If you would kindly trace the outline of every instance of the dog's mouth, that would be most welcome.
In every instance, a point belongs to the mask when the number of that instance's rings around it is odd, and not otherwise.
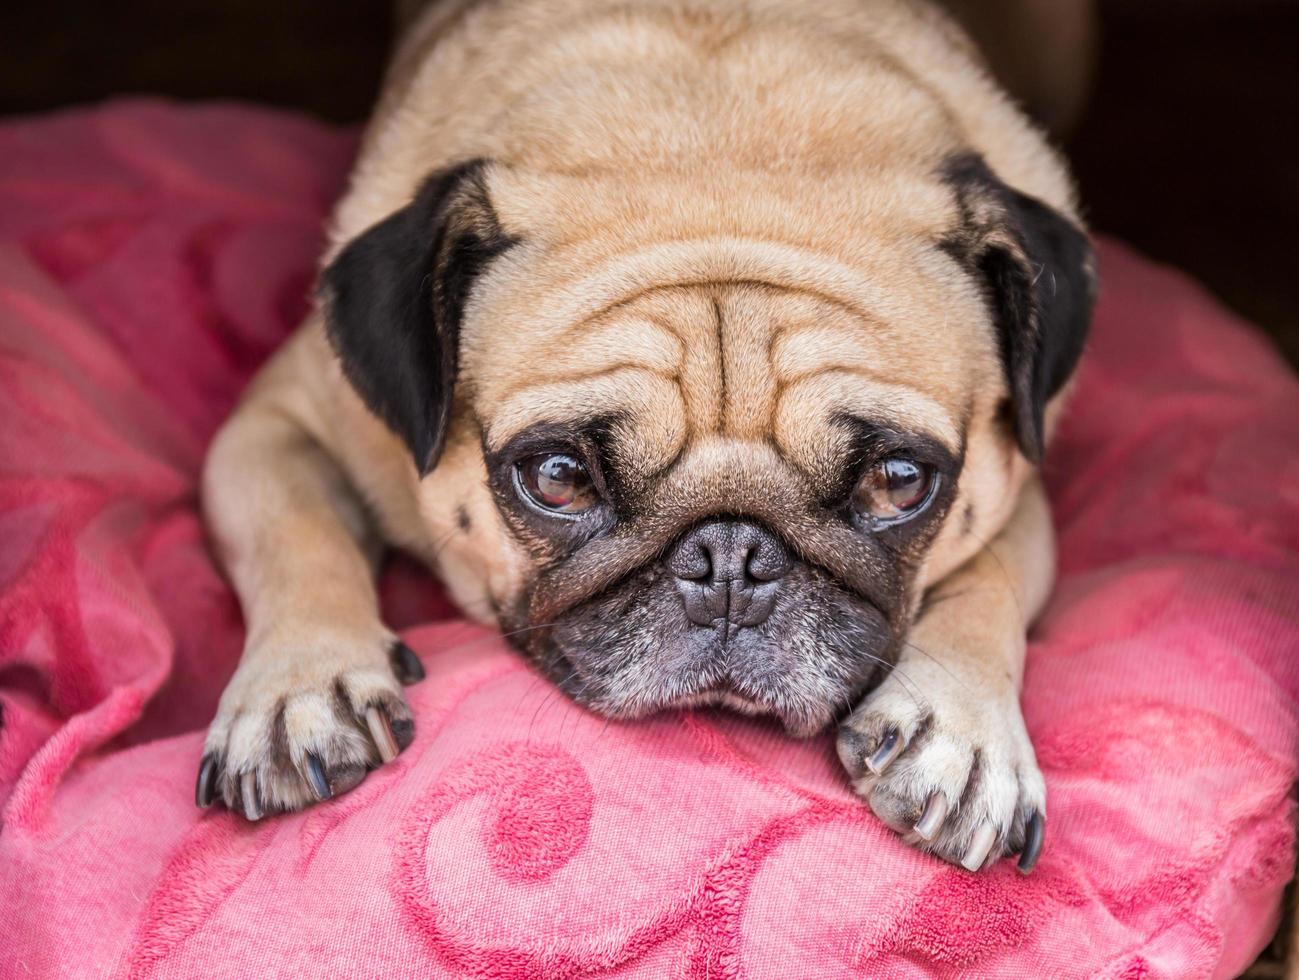
[[[536,633],[525,651],[566,696],[591,712],[618,721],[637,721],[665,711],[718,708],[746,716],[775,718],[792,737],[803,738],[818,734],[880,676],[873,659],[864,670],[841,670],[808,664],[789,671],[731,675],[724,658],[704,658],[687,669],[673,670],[651,659],[620,656],[624,651],[569,648],[551,629]],[[663,649],[669,659],[675,651]]]
[[[877,604],[860,595],[826,569],[786,553],[759,529],[743,525],[718,533],[712,525],[699,526],[713,535],[698,543],[698,527],[682,539],[694,551],[645,566],[565,611],[553,624],[521,633],[515,642],[566,695],[589,710],[614,719],[630,720],[677,708],[719,707],[747,715],[774,715],[791,735],[803,737],[825,728],[892,662],[894,625]],[[725,548],[738,552],[738,561],[729,560]]]
[[[688,709],[710,707],[724,707],[742,714],[755,716],[775,713],[773,708],[737,691],[728,685],[716,685],[705,690],[679,697],[664,707],[673,708]]]

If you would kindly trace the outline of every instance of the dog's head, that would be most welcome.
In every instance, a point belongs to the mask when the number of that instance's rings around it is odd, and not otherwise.
[[[951,155],[930,174],[883,177],[876,194],[820,192],[807,202],[735,175],[700,176],[687,196],[675,180],[597,181],[581,176],[539,177],[476,160],[429,177],[411,203],[348,243],[323,273],[327,326],[346,374],[365,403],[409,448],[422,509],[447,583],[470,612],[493,619],[571,696],[601,713],[630,718],[670,705],[718,703],[779,716],[792,732],[811,733],[835,717],[894,659],[929,585],[967,559],[1003,524],[1047,437],[1048,404],[1069,378],[1083,346],[1093,291],[1087,238],[1066,216],[1002,183],[976,155]]]

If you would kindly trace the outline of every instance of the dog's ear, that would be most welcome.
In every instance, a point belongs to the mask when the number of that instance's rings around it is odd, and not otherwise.
[[[471,161],[429,176],[412,202],[353,239],[323,272],[320,288],[328,336],[346,375],[367,406],[409,445],[421,477],[433,469],[441,452],[451,412],[461,318],[472,286],[491,261],[515,242],[502,232],[486,188],[484,161]]]
[[[997,327],[1012,401],[1015,436],[1026,458],[1040,463],[1045,447],[1044,415],[1046,404],[1061,388],[1073,372],[1082,353],[1089,327],[1096,288],[1093,254],[1087,235],[1067,218],[1035,198],[1008,187],[995,176],[980,157],[967,155],[948,163],[944,176],[956,189],[964,226],[944,241],[944,245],[985,282]]]

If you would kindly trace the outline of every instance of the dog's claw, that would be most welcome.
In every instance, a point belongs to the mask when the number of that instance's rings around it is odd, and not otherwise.
[[[412,743],[414,736],[414,723],[412,719],[395,719],[390,721],[390,729],[398,746],[400,751],[404,751]]]
[[[979,825],[974,834],[961,861],[961,865],[967,870],[973,872],[981,869],[997,837],[996,829],[990,824],[984,823]]]
[[[418,658],[394,642],[391,634],[371,630],[382,638],[367,649],[360,638],[331,641],[328,664],[302,659],[300,671],[290,674],[273,653],[246,659],[233,678],[203,747],[194,797],[200,806],[217,800],[249,820],[257,820],[327,802],[358,786],[377,765],[393,761],[414,739],[414,725],[397,670],[409,678],[418,667]]]
[[[425,679],[426,673],[419,658],[407,645],[400,641],[395,641],[390,650],[390,656],[396,676],[403,685],[410,685]]]
[[[1026,822],[1025,831],[1025,843],[1016,867],[1021,874],[1029,874],[1034,868],[1039,858],[1044,838],[1044,818],[1041,812],[1035,810]]]
[[[258,821],[264,814],[258,799],[257,791],[256,776],[255,772],[245,772],[241,777],[240,793],[245,817],[250,821]]]
[[[386,714],[380,707],[373,705],[366,709],[365,718],[369,731],[383,763],[388,763],[397,757],[400,751]]]
[[[885,734],[879,746],[866,763],[867,767],[872,774],[878,776],[889,766],[905,746],[899,732],[896,728],[891,728]]]
[[[353,789],[363,781],[369,771],[362,765],[351,765],[335,770],[332,774],[330,781],[330,790],[333,795],[341,795]]]
[[[333,794],[321,759],[314,753],[308,753],[305,762],[305,773],[309,787],[319,803],[331,798]]]
[[[948,803],[945,795],[940,792],[936,792],[930,795],[923,813],[913,828],[916,835],[926,842],[932,841],[946,818],[948,811]]]
[[[203,757],[196,782],[195,799],[196,805],[201,808],[209,808],[216,798],[216,787],[220,768],[216,755],[208,754]]]

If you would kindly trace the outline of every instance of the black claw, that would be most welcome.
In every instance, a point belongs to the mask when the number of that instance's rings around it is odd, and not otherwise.
[[[1034,811],[1026,822],[1025,833],[1025,843],[1016,867],[1021,874],[1028,874],[1033,870],[1039,858],[1043,843],[1044,835],[1044,816],[1038,811]]]
[[[843,764],[853,779],[857,779],[865,774],[865,752],[867,737],[848,724],[844,724],[839,729],[837,743],[838,753]]]
[[[307,753],[305,765],[307,781],[312,792],[318,801],[322,802],[331,798],[333,794],[322,762],[315,753]]]
[[[404,751],[413,741],[414,733],[414,722],[410,719],[395,719],[390,722],[391,732],[400,749]]]
[[[203,757],[198,774],[195,793],[195,801],[197,806],[201,808],[209,808],[214,801],[216,793],[216,786],[220,768],[216,755],[208,754]]]
[[[390,650],[390,656],[396,676],[402,684],[409,685],[425,679],[426,673],[418,657],[407,645],[400,641],[395,641]]]
[[[332,795],[338,795],[348,792],[363,781],[369,771],[364,766],[352,764],[346,767],[335,769],[332,775],[330,787]]]

